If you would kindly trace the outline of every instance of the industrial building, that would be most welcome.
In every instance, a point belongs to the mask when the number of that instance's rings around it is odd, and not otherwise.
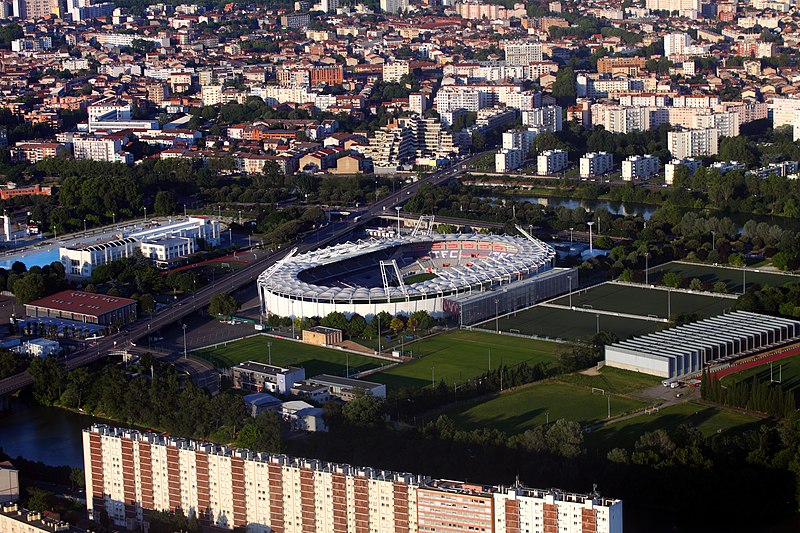
[[[419,475],[251,451],[134,430],[95,425],[83,432],[87,511],[93,521],[106,516],[113,526],[146,531],[150,511],[181,511],[196,518],[204,530],[240,530],[255,533],[281,532],[286,533],[330,533],[354,531],[389,533],[422,531],[499,533],[515,531],[557,531],[561,533],[622,533],[622,501],[593,494],[574,494],[555,489],[541,490],[516,485],[507,487],[433,479]]]
[[[35,318],[45,317],[104,325],[125,324],[137,319],[137,300],[115,296],[74,290],[66,290],[25,304],[26,315]]]
[[[710,363],[723,362],[778,346],[800,338],[800,321],[741,311],[730,313],[612,344],[605,347],[605,362],[608,366],[645,373],[666,378],[673,378],[699,372]]]

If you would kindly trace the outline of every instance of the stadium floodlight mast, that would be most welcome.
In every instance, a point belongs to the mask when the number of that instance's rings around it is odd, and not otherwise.
[[[402,206],[396,206],[395,209],[397,212],[397,235],[399,238],[400,234],[400,212],[402,208]]]
[[[592,236],[592,226],[594,225],[594,221],[591,221],[586,223],[589,227],[589,237],[590,251],[590,255],[591,255],[593,251]]]
[[[570,243],[574,242],[573,241],[573,233],[574,227],[571,227],[569,228],[570,232]]]

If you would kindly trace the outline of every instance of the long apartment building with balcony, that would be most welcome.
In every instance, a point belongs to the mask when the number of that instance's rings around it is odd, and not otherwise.
[[[146,527],[150,512],[181,510],[189,516],[196,516],[203,527],[232,530],[238,527],[251,533],[339,532],[410,533],[430,531],[471,531],[517,533],[539,531],[614,533],[622,533],[622,502],[618,499],[517,486],[501,487],[433,479],[423,476],[264,453],[96,424],[83,432],[87,510],[93,521],[106,514],[113,525],[133,529]]]

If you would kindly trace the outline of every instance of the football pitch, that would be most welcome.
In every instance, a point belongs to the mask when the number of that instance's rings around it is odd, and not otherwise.
[[[380,373],[369,376],[368,380],[384,383],[393,388],[408,387],[424,387],[443,380],[449,385],[462,382],[485,373],[491,368],[495,369],[502,364],[511,367],[525,362],[532,366],[540,362],[548,364],[553,361],[560,344],[509,336],[504,336],[485,332],[460,330],[439,335],[420,341],[406,345],[406,353],[413,355],[413,360]]]
[[[497,323],[501,332],[519,333],[525,335],[533,335],[549,338],[572,339],[589,337],[596,334],[598,330],[613,332],[621,339],[636,335],[641,335],[654,332],[664,328],[667,324],[652,321],[605,315],[598,315],[594,313],[539,306],[535,306],[500,318]],[[477,328],[494,331],[496,326],[495,319],[474,326]]]
[[[631,450],[637,439],[645,433],[661,429],[671,432],[684,424],[701,431],[706,437],[716,433],[741,432],[757,427],[765,421],[760,418],[742,413],[705,406],[694,402],[689,402],[672,405],[648,414],[642,414],[629,419],[607,425],[584,435],[587,448],[606,452],[616,447],[621,447]]]
[[[194,355],[208,360],[218,367],[231,367],[245,361],[270,362],[274,365],[283,367],[292,366],[305,368],[307,377],[323,374],[346,376],[348,368],[350,374],[381,366],[387,363],[380,359],[368,357],[333,349],[263,335],[259,335],[240,340],[229,342],[214,348],[195,351]]]
[[[800,282],[800,276],[796,276],[750,268],[746,269],[708,265],[676,262],[671,262],[650,269],[649,276],[651,282],[660,281],[664,274],[668,272],[674,272],[678,274],[685,280],[696,278],[700,279],[704,284],[711,285],[719,281],[725,282],[729,294],[742,294],[743,282],[749,287],[754,284],[776,286],[781,286],[791,282]]]
[[[588,309],[595,309],[644,316],[653,316],[661,318],[668,318],[668,312],[673,316],[685,313],[698,313],[706,317],[719,315],[733,306],[736,300],[705,294],[693,294],[682,292],[609,283],[583,290],[560,298],[550,303],[569,306],[571,301],[572,306]]]
[[[543,383],[536,383],[505,393],[501,393],[492,399],[479,404],[462,407],[456,406],[445,412],[460,427],[467,429],[478,429],[486,427],[502,430],[510,435],[520,433],[537,426],[560,419],[576,421],[583,425],[604,420],[608,417],[609,404],[612,418],[646,407],[643,402],[622,396],[607,396],[599,392],[594,392],[589,388],[553,381]]]

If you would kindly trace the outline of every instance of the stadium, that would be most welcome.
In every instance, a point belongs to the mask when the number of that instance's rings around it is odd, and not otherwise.
[[[295,317],[324,316],[335,311],[350,315],[357,313],[369,319],[376,314],[385,311],[393,315],[425,310],[434,316],[459,315],[465,325],[501,312],[514,310],[566,291],[570,269],[553,269],[555,250],[535,238],[471,234],[467,235],[455,234],[441,235],[435,234],[405,235],[343,243],[297,255],[293,251],[258,277],[258,286],[262,314]]]

